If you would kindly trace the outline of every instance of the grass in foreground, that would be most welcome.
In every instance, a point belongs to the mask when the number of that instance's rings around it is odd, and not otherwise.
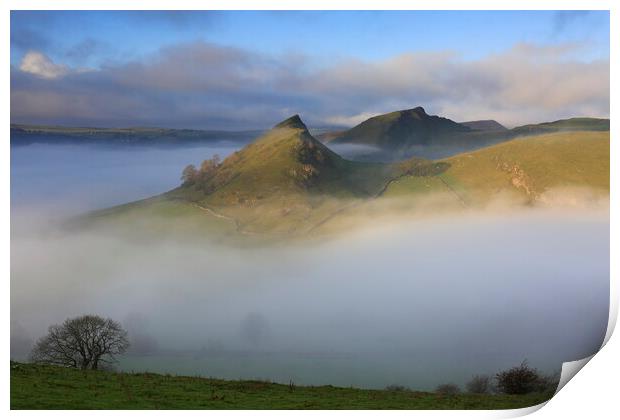
[[[327,386],[305,386],[285,385],[259,381],[233,381],[192,377],[161,375],[149,373],[118,373],[98,371],[84,371],[73,369],[11,362],[11,409],[506,409],[521,408],[536,405],[550,399],[552,394],[504,395],[487,395],[465,394],[450,396],[433,393],[410,391],[368,390]]]

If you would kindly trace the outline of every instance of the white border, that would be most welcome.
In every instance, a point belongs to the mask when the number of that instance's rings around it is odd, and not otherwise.
[[[0,20],[2,62],[2,107],[0,115],[3,120],[2,152],[0,156],[2,205],[2,245],[3,315],[2,354],[4,362],[1,390],[4,410],[9,410],[9,380],[10,256],[10,168],[9,164],[10,88],[9,42],[10,38],[10,10],[114,10],[118,9],[137,10],[198,10],[202,9],[221,10],[249,9],[256,10],[336,10],[340,9],[393,10],[407,9],[430,10],[452,9],[457,10],[611,10],[611,150],[611,227],[612,233],[610,245],[611,259],[611,300],[610,321],[604,351],[596,355],[576,380],[572,381],[548,403],[548,407],[535,413],[533,417],[543,419],[558,418],[567,419],[588,417],[607,418],[617,410],[617,375],[620,371],[620,345],[617,338],[610,339],[618,312],[617,265],[614,260],[618,250],[616,233],[618,225],[613,214],[620,214],[620,209],[615,188],[618,182],[616,133],[618,85],[613,75],[618,74],[618,53],[616,40],[620,39],[618,13],[620,6],[610,0],[558,0],[504,0],[500,2],[491,0],[436,0],[432,2],[415,0],[369,0],[345,1],[331,0],[299,1],[273,0],[251,1],[214,0],[207,2],[184,0],[167,1],[163,0],[90,0],[86,3],[82,0],[4,0],[1,6],[3,10]],[[438,418],[500,418],[524,415],[536,411],[539,407],[519,410],[497,411],[392,411],[380,414],[394,419],[415,416]],[[169,415],[200,418],[205,416],[205,412],[150,412],[116,411],[112,412],[92,412],[87,415],[92,418],[103,418],[111,415],[134,418],[163,418]],[[376,414],[368,411],[335,411],[329,412],[295,411],[294,417],[339,417],[374,418]],[[53,418],[76,418],[85,414],[78,412],[15,412],[9,414],[14,417],[27,418],[44,416]],[[289,417],[291,412],[260,411],[251,413],[252,417],[267,419]],[[218,417],[226,418],[249,415],[243,411],[217,412]],[[208,412],[212,417],[216,412]]]

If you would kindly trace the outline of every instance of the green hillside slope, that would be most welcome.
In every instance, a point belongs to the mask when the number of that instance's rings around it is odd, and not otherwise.
[[[557,206],[594,204],[609,197],[610,174],[609,165],[609,132],[568,132],[521,138],[435,162],[445,168],[440,172],[424,176],[414,176],[404,175],[393,179],[379,197],[336,214],[313,232],[318,235],[328,235],[375,223],[389,223],[402,217],[412,218],[421,215],[455,212],[476,208],[482,208],[492,204],[515,208],[525,205],[548,205]]]
[[[157,197],[95,213],[90,218],[102,221],[119,220],[135,226],[153,222],[155,229],[167,229],[169,224],[164,221],[152,222],[160,218],[172,221],[178,218],[195,220],[201,214],[205,222],[196,227],[197,231],[216,229],[222,234],[239,233],[250,236],[259,234],[282,235],[307,232],[334,214],[380,194],[393,178],[404,173],[423,173],[443,170],[433,166],[432,162],[421,159],[414,159],[396,164],[367,163],[345,160],[311,136],[306,127],[297,115],[278,124],[263,136],[210,169],[207,175],[196,175],[195,180]]]
[[[513,128],[511,131],[516,135],[527,135],[548,133],[562,131],[610,131],[610,119],[588,118],[580,117],[582,118],[572,118],[537,124],[530,124]]]
[[[165,194],[165,198],[193,203],[203,209],[234,219],[240,231],[248,234],[269,232],[273,234],[286,234],[308,228],[327,215],[352,202],[369,198],[382,189],[394,172],[393,167],[379,164],[352,162],[343,159],[312,137],[299,117],[295,116],[277,125],[270,131],[240,151],[225,159],[203,185],[185,185]]]
[[[519,138],[475,151],[436,161],[413,159],[390,164],[354,162],[342,158],[312,137],[298,116],[282,122],[251,144],[211,168],[208,174],[159,196],[91,214],[87,219],[123,229],[129,227],[152,233],[178,232],[210,237],[214,240],[243,237],[245,242],[327,233],[337,228],[388,216],[394,212],[410,212],[414,209],[436,212],[484,206],[495,200],[513,205],[557,203],[558,197],[574,202],[609,197],[609,132],[601,131],[564,132]]]
[[[442,183],[436,183],[438,189],[451,189],[456,192],[468,203],[473,205],[483,203],[503,193],[507,193],[522,200],[529,202],[545,200],[545,193],[555,189],[580,187],[587,188],[596,193],[609,195],[610,175],[609,161],[610,155],[609,132],[584,132],[561,132],[517,139],[468,153],[462,154],[443,160],[449,167],[446,171],[438,176]],[[386,190],[385,197],[401,196],[418,189],[419,179],[411,178],[403,178]]]
[[[419,107],[412,110],[399,111],[373,117],[347,131],[335,133],[326,133],[321,137],[331,144],[341,144],[345,143],[371,146],[376,148],[354,158],[366,161],[378,160],[383,161],[395,161],[414,156],[436,159],[447,157],[454,154],[472,151],[519,137],[571,131],[609,131],[609,120],[593,118],[573,118],[543,123],[520,126],[509,130],[493,120],[485,120],[457,123],[445,118],[428,115]]]

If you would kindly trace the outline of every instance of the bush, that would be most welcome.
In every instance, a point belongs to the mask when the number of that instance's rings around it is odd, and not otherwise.
[[[491,387],[490,380],[489,376],[485,375],[476,375],[466,384],[466,388],[469,393],[478,394],[489,394]]]
[[[437,387],[435,391],[437,393],[441,395],[455,395],[460,393],[460,388],[455,384],[449,383],[447,384],[442,384],[438,386]]]
[[[539,374],[537,370],[528,366],[527,361],[523,361],[521,365],[501,372],[496,375],[498,392],[506,394],[526,394],[540,390],[540,387],[543,379]]]

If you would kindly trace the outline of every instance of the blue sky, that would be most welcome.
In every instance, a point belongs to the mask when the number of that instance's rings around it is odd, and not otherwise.
[[[601,77],[601,64],[609,61],[609,12],[499,11],[387,11],[248,12],[15,11],[11,12],[11,50],[12,84],[18,94],[12,96],[12,118],[21,122],[114,125],[124,124],[183,125],[205,128],[267,126],[290,110],[305,115],[315,124],[353,123],[364,116],[389,111],[391,107],[426,105],[435,113],[450,112],[453,119],[494,116],[484,112],[498,109],[492,102],[503,103],[495,116],[510,124],[524,122],[531,116],[513,114],[499,91],[486,107],[476,102],[476,111],[459,112],[458,99],[467,93],[462,92],[453,97],[438,97],[447,90],[438,85],[459,80],[477,92],[467,94],[478,102],[509,75],[508,69],[502,69],[497,56],[518,62],[532,61],[524,72],[534,74],[541,65],[550,73],[548,80],[571,83],[577,73],[566,74],[560,67],[567,64],[583,72],[597,66],[590,77]],[[133,120],[129,114],[119,118],[113,110],[93,104],[93,116],[73,112],[69,102],[77,98],[61,92],[74,89],[82,100],[99,89],[107,89],[107,94],[117,89],[122,104],[137,106]],[[548,118],[577,112],[608,113],[608,96],[597,99],[573,94],[568,104],[550,101],[542,112],[530,114]],[[352,73],[351,95],[337,100],[338,104],[327,104],[328,80],[349,82],[347,71]],[[185,100],[192,103],[187,114],[172,118],[169,109]],[[136,71],[144,71],[151,83],[144,86]],[[176,65],[183,67],[175,81],[172,74]],[[375,81],[386,88],[382,91],[367,85]],[[494,82],[494,69],[506,72]],[[420,72],[420,77],[402,75],[405,71]],[[209,81],[199,70],[208,66]],[[249,111],[250,101],[262,111]],[[401,80],[401,86],[395,89],[391,80]],[[162,104],[159,110],[154,107],[153,99]],[[135,96],[121,95],[128,88]],[[432,93],[424,83],[436,85]],[[557,69],[545,64],[551,58]],[[235,100],[243,106],[236,113]],[[220,78],[225,89],[213,82]],[[407,90],[408,96],[392,94]],[[214,109],[224,100],[224,109]],[[519,97],[515,109],[523,105]],[[163,61],[178,60],[165,66]],[[197,111],[204,102],[204,113]],[[241,73],[231,79],[230,72]],[[186,90],[187,83],[196,89]],[[596,93],[605,89],[597,85]]]

